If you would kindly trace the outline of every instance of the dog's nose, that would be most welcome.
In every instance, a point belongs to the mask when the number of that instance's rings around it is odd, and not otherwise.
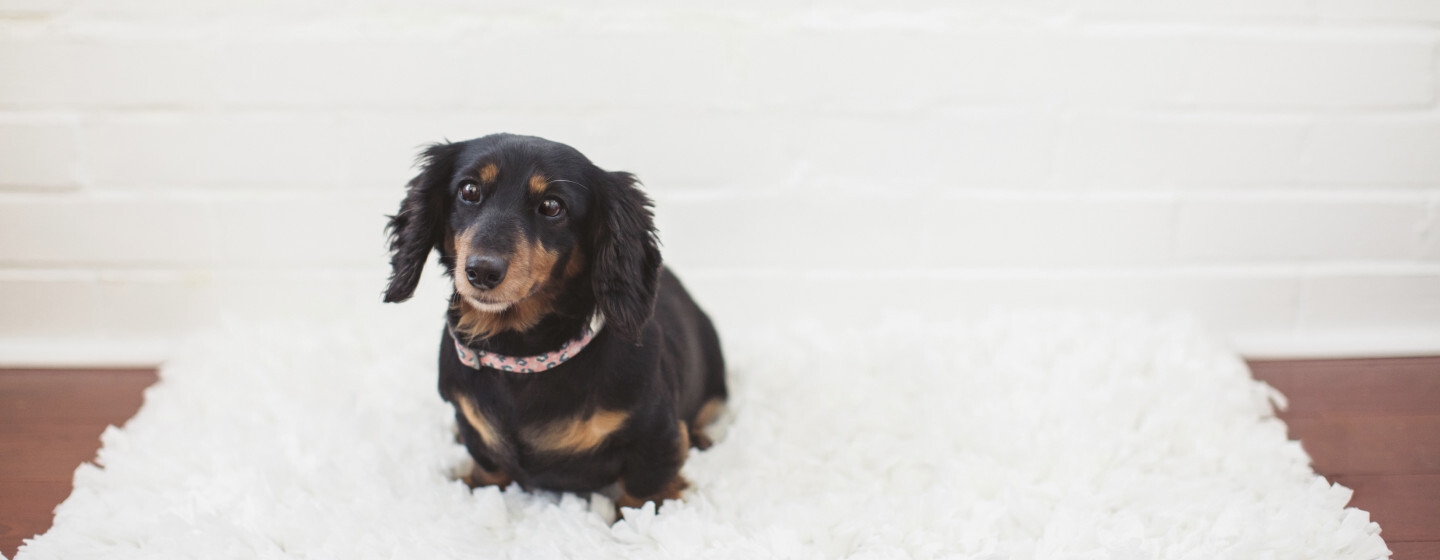
[[[500,257],[471,255],[467,258],[465,272],[467,279],[472,286],[482,290],[488,290],[497,286],[504,280],[508,267],[508,261]]]

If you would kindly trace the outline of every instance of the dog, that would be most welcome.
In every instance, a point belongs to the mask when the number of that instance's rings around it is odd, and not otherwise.
[[[388,224],[392,271],[383,300],[398,303],[412,297],[429,254],[436,250],[453,287],[439,355],[439,394],[455,408],[459,436],[476,464],[466,480],[471,486],[519,484],[523,487],[585,494],[619,483],[618,506],[639,507],[648,501],[677,500],[688,485],[679,472],[692,446],[706,450],[712,442],[705,429],[723,409],[728,392],[719,338],[711,321],[662,262],[650,202],[631,173],[603,171],[571,146],[535,137],[496,133],[467,141],[435,143],[423,150],[400,207]]]

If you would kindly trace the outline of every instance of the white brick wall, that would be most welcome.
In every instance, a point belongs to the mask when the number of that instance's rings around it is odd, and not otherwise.
[[[418,145],[509,130],[570,142],[603,166],[637,172],[657,199],[666,256],[720,321],[807,315],[854,322],[905,308],[937,317],[1003,306],[1077,305],[1197,313],[1253,355],[1440,352],[1440,3],[1429,0],[1030,0],[1019,2],[745,1],[698,5],[419,1],[0,0],[0,363],[116,363],[155,360],[177,336],[228,315],[328,314],[377,302],[387,273],[381,228],[400,196]],[[439,305],[444,287],[428,281],[418,305]]]
[[[24,115],[0,122],[0,183],[6,191],[43,190],[63,190],[75,188],[79,182],[77,166],[78,159],[75,124],[72,119],[58,118],[42,115]]]

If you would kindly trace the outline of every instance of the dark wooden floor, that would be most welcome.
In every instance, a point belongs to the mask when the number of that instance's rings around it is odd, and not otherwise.
[[[1440,357],[1350,360],[1256,361],[1250,364],[1255,377],[1273,385],[1289,398],[1289,409],[1279,415],[1288,423],[1291,439],[1299,439],[1312,458],[1316,471],[1355,491],[1351,505],[1370,512],[1372,520],[1382,525],[1382,535],[1398,560],[1440,559]]]
[[[107,425],[121,425],[137,411],[142,402],[142,391],[157,380],[154,370],[119,370],[97,371],[63,370],[0,370],[0,553],[12,559],[23,539],[45,532],[51,525],[53,508],[70,494],[73,471],[81,462],[92,460],[99,446],[99,436]]]
[[[1372,512],[1397,560],[1440,560],[1440,357],[1351,360],[1267,361],[1250,362],[1255,375],[1288,395],[1291,407],[1281,415],[1312,457],[1317,471],[1355,490],[1352,505]],[[12,558],[22,540],[49,529],[53,508],[69,494],[72,472],[82,462],[92,459],[99,445],[98,436],[108,424],[121,424],[140,407],[142,390],[157,379],[152,370],[0,370],[0,505],[0,553]]]

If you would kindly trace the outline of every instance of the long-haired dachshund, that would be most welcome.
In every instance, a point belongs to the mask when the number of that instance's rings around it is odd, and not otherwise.
[[[703,429],[716,417],[727,396],[723,357],[713,324],[662,263],[648,199],[631,173],[603,171],[570,146],[535,137],[497,134],[462,142],[433,144],[424,150],[399,211],[389,222],[392,273],[384,301],[400,303],[413,295],[429,252],[437,250],[454,289],[440,346],[438,391],[455,408],[460,434],[476,465],[468,480],[472,485],[504,485],[516,481],[524,487],[588,493],[620,481],[619,506],[632,507],[678,497],[687,484],[678,473],[692,444],[702,450],[711,444]]]

